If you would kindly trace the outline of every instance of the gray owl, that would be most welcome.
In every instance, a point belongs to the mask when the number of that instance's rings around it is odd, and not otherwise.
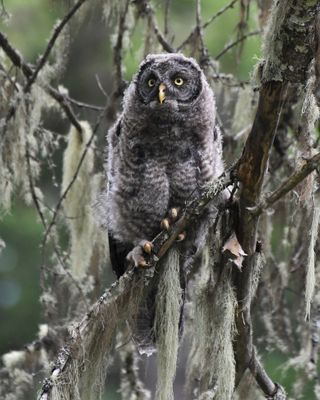
[[[201,189],[222,173],[223,168],[220,131],[216,123],[216,112],[214,96],[202,71],[196,61],[181,54],[156,54],[148,56],[141,64],[138,71],[125,93],[122,114],[108,133],[108,163],[107,167],[108,187],[103,197],[104,217],[108,230],[112,265],[118,277],[124,273],[129,260],[137,265],[143,265],[144,245],[160,232],[161,221],[173,221],[176,216],[174,210],[183,209],[187,202],[199,196]],[[213,206],[209,206],[207,213],[200,220],[196,227],[188,230],[186,238],[181,244],[181,269],[185,270],[201,251],[212,220]]]

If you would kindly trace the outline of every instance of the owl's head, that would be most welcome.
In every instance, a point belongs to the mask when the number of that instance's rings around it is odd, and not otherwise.
[[[181,54],[157,54],[153,55],[149,55],[141,64],[135,79],[136,94],[140,102],[147,106],[160,111],[162,109],[180,109],[195,102],[202,91],[203,87],[203,75],[201,70],[195,60],[186,57]]]

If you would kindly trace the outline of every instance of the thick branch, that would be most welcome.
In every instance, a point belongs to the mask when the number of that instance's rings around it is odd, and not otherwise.
[[[258,108],[252,129],[248,137],[238,169],[238,177],[242,184],[240,199],[239,219],[237,233],[239,241],[247,255],[242,272],[235,271],[235,282],[240,311],[237,316],[236,321],[238,334],[235,345],[237,369],[236,383],[239,383],[253,356],[252,328],[250,310],[251,300],[253,296],[252,289],[253,275],[256,269],[255,260],[258,220],[258,216],[253,216],[250,211],[260,200],[261,191],[268,165],[269,155],[277,127],[286,88],[287,81],[293,80],[304,83],[312,55],[313,26],[318,2],[307,2],[303,0],[295,1],[291,0],[287,2],[277,2],[267,36],[265,50],[266,60],[263,71]],[[295,45],[302,42],[304,46],[303,52],[304,56],[300,57],[302,50]],[[306,22],[306,18],[310,22],[311,28]]]
[[[314,51],[315,43],[314,39],[315,27],[315,18],[319,11],[319,1],[315,0],[288,0],[286,1],[274,2],[274,8],[272,14],[271,22],[265,39],[264,50],[266,60],[263,73],[263,80],[268,81],[276,79],[289,81],[295,83],[303,83],[307,80],[308,67],[314,55]]]
[[[282,103],[283,100],[284,84],[280,82],[270,82],[265,84],[261,87],[258,107],[255,119],[250,133],[246,142],[245,146],[238,169],[238,177],[242,184],[242,188],[240,202],[240,213],[241,221],[239,225],[239,239],[246,253],[252,255],[255,251],[255,237],[257,220],[253,221],[247,208],[254,206],[259,198],[265,174],[267,169],[270,151],[276,131]],[[246,286],[243,299],[248,288]]]
[[[236,321],[238,336],[235,344],[236,354],[237,371],[236,384],[239,384],[244,372],[250,364],[252,358],[253,346],[252,327],[250,309],[252,295],[251,291],[252,277],[254,272],[256,259],[255,254],[257,236],[258,216],[254,216],[250,213],[249,208],[254,206],[259,199],[264,178],[267,169],[269,156],[270,151],[277,128],[283,96],[284,86],[283,82],[268,82],[261,87],[258,107],[253,126],[247,140],[238,168],[238,177],[242,184],[242,188],[240,198],[240,212],[237,233],[238,239],[244,250],[248,255],[245,259],[242,272],[234,271],[237,297],[241,311],[237,314]]]
[[[263,366],[257,357],[255,349],[254,348],[252,358],[249,365],[250,371],[256,380],[258,384],[263,391],[268,397],[269,399],[278,400],[286,400],[286,394],[284,390],[280,385],[276,384],[270,379],[265,370]]]

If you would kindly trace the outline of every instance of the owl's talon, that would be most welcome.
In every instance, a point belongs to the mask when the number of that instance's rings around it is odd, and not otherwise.
[[[178,235],[176,240],[177,242],[181,242],[181,241],[185,240],[186,236],[186,232],[184,231],[182,232]]]
[[[161,227],[163,230],[167,230],[168,231],[170,227],[169,219],[168,218],[164,218],[161,222]]]
[[[147,267],[150,265],[143,259],[139,261],[137,266],[143,268]]]
[[[149,256],[152,252],[153,248],[154,247],[152,243],[148,241],[146,241],[143,245],[143,249],[145,253],[147,253]]]
[[[149,267],[150,265],[145,258],[145,254],[147,256],[151,254],[154,247],[152,243],[146,240],[142,240],[139,244],[134,247],[128,254],[126,258],[128,262],[139,268],[139,267],[144,268]]]
[[[173,208],[169,210],[169,216],[173,221],[176,220],[179,212],[179,208],[177,208],[173,207]]]
[[[127,261],[132,264],[135,266],[133,267],[141,267],[143,268],[148,266],[148,264],[146,260],[142,257],[140,253],[138,253],[138,249],[142,250],[139,245],[138,247],[137,245],[127,256]]]
[[[168,213],[168,217],[163,219],[161,222],[160,227],[161,225],[161,229],[168,231],[169,230],[172,223],[177,219],[180,209],[179,207],[174,207],[170,209]]]

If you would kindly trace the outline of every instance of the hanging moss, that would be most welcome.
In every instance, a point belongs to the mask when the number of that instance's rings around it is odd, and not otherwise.
[[[156,300],[156,314],[154,328],[157,345],[157,363],[158,373],[156,397],[157,400],[173,400],[173,384],[176,373],[179,342],[179,325],[181,316],[182,296],[182,292],[180,288],[180,272],[179,253],[173,248],[163,262],[162,273],[160,278]]]

